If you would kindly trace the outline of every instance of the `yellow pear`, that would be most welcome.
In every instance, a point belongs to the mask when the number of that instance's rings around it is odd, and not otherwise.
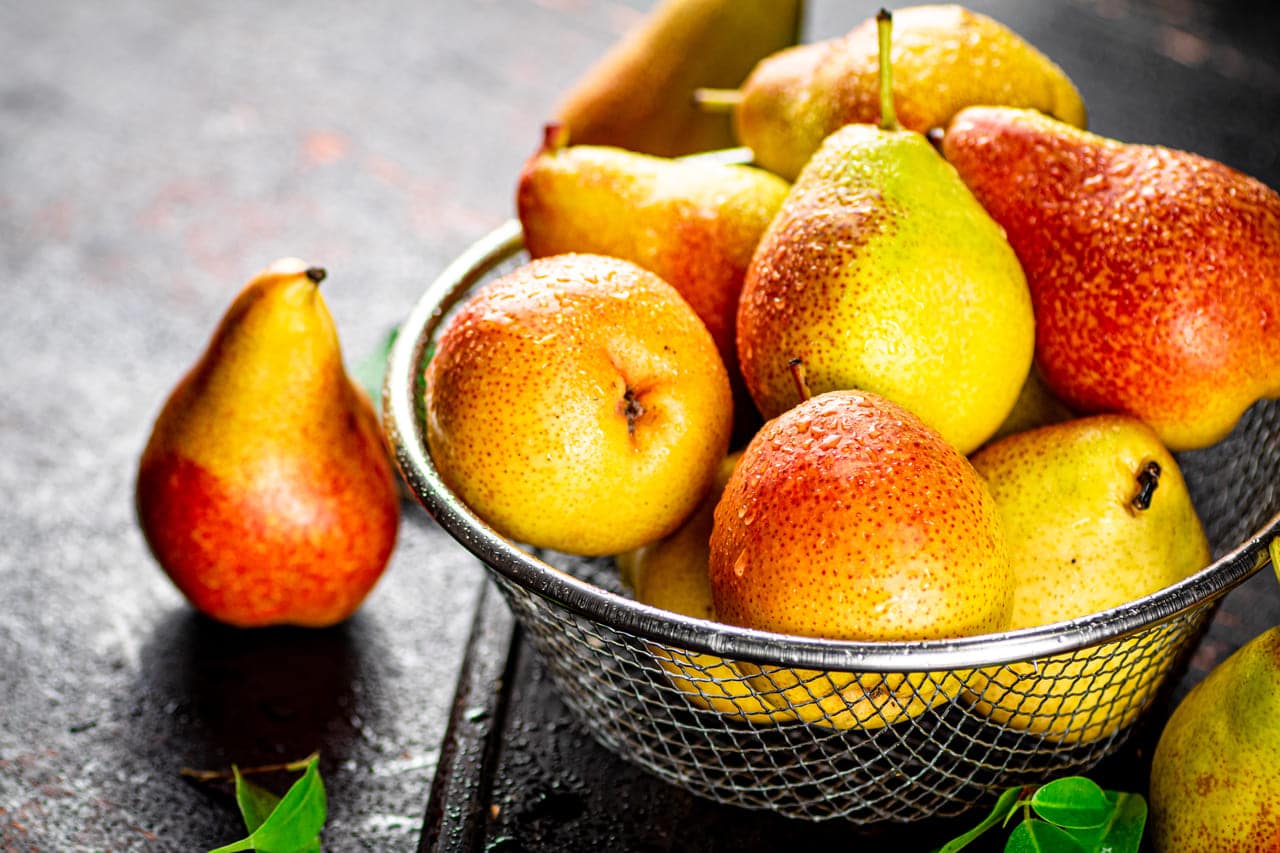
[[[720,467],[713,487],[696,512],[674,533],[663,539],[616,557],[620,572],[633,589],[636,600],[675,613],[711,621],[716,619],[708,570],[710,537],[715,506],[741,454],[735,453],[727,457]],[[782,721],[794,717],[791,713],[764,702],[733,664],[715,655],[689,652],[651,643],[650,648],[673,685],[687,695],[696,706],[757,723]]]
[[[1151,840],[1156,853],[1173,853],[1184,850],[1259,851],[1280,849],[1280,809],[1276,808],[1280,787],[1280,627],[1272,628],[1252,639],[1216,667],[1183,698],[1167,722],[1154,752],[1150,778]]]
[[[953,4],[906,7],[894,12],[895,32],[892,60],[895,68],[897,111],[904,127],[923,133],[946,126],[951,117],[963,107],[976,104],[998,104],[1034,108],[1083,128],[1086,118],[1084,103],[1072,82],[1058,66],[1015,33],[993,19]],[[785,49],[761,62],[743,85],[734,116],[739,141],[753,150],[758,164],[792,180],[827,136],[848,123],[875,123],[880,117],[877,81],[877,26],[871,18],[843,37]]]
[[[706,86],[739,86],[758,60],[797,42],[803,8],[803,0],[662,0],[642,21],[600,59],[568,93],[557,110],[558,121],[568,128],[573,143],[608,145],[663,156],[675,156],[734,146],[735,142],[730,116],[700,110],[694,100],[694,90]]]
[[[1045,426],[1001,439],[973,455],[973,465],[985,478],[999,508],[1009,545],[1014,581],[1012,628],[1028,628],[1081,617],[1131,602],[1184,579],[1210,563],[1210,548],[1176,461],[1149,426],[1129,416],[1099,415]],[[996,721],[1064,743],[1084,743],[1102,738],[1132,723],[1164,676],[1175,650],[1156,637],[1139,637],[1073,653],[975,672],[969,684],[977,709]]]
[[[924,135],[897,126],[891,94],[887,14],[880,23],[885,32],[882,125],[852,124],[832,133],[805,167],[757,247],[744,282],[737,321],[738,356],[744,381],[762,416],[774,417],[797,403],[806,393],[794,379],[791,363],[801,361],[813,395],[840,388],[873,391],[911,410],[965,454],[987,441],[1012,409],[1032,362],[1034,327],[1030,295],[1019,261],[999,228]]]
[[[617,554],[670,534],[699,505],[727,449],[734,415],[727,374],[709,333],[679,293],[663,279],[625,260],[590,254],[564,254],[534,260],[486,284],[470,296],[445,326],[425,373],[425,426],[428,448],[443,480],[476,513],[501,534],[530,545],[583,555]]]

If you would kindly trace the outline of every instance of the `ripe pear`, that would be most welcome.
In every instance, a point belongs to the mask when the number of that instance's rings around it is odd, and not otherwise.
[[[243,627],[285,624],[318,627],[343,621],[356,610],[385,569],[397,534],[399,510],[396,481],[372,404],[345,372],[335,327],[317,287],[325,272],[295,259],[282,259],[261,272],[235,298],[201,357],[165,402],[141,458],[135,499],[141,528],[158,562],[193,606],[216,620]]]
[[[734,87],[742,83],[757,61],[798,41],[803,0],[663,0],[571,89],[557,109],[558,121],[566,126],[574,143],[615,146],[662,156],[676,156],[734,146],[735,140],[730,117],[697,108],[693,96],[696,88],[706,86]]]
[[[764,418],[774,417],[804,398],[790,365],[801,361],[811,393],[852,387],[878,393],[910,409],[963,453],[971,452],[992,435],[1012,409],[1032,362],[1034,321],[1024,273],[1001,230],[923,135],[896,126],[886,64],[884,125],[849,124],[832,134],[808,163],[761,240],[746,274],[737,317],[740,367],[749,392]]]
[[[676,290],[656,275],[622,259],[586,254],[568,254],[536,259],[487,284],[471,295],[446,325],[425,372],[425,426],[429,451],[444,483],[499,533],[529,545],[584,555],[610,555],[633,549],[669,534],[691,514],[710,487],[720,461],[726,454],[734,414],[727,376],[709,333]]]
[[[1038,109],[1083,128],[1087,119],[1084,104],[1075,86],[1061,69],[1022,38],[998,22],[957,5],[907,7],[894,12],[895,31],[892,60],[895,68],[897,112],[903,127],[923,133],[944,126],[959,109],[973,104],[1003,104]],[[870,18],[843,37],[789,48],[762,60],[743,84],[734,115],[739,142],[751,148],[759,165],[792,180],[827,136],[847,123],[875,123],[879,118],[877,24]]]
[[[1157,146],[1128,144],[1091,134],[1031,111],[974,107],[958,114],[945,135],[942,150],[994,219],[1004,227],[1027,275],[1036,315],[1036,359],[1050,388],[1071,408],[1083,413],[1125,412],[1150,423],[1172,451],[1204,447],[1223,438],[1253,401],[1280,394],[1280,193],[1216,161]]]
[[[615,557],[622,575],[628,579],[637,601],[679,614],[716,622],[709,573],[709,539],[712,527],[714,509],[741,454],[733,453],[721,463],[712,488],[693,515],[669,537]],[[674,686],[685,694],[698,707],[754,723],[777,722],[792,718],[791,713],[764,702],[733,664],[715,655],[689,652],[657,644],[648,645]]]
[[[1151,838],[1156,853],[1170,853],[1187,849],[1224,851],[1273,850],[1280,848],[1280,812],[1275,805],[1280,792],[1280,650],[1280,626],[1257,636],[1220,663],[1182,699],[1164,727],[1153,757],[1150,780]]]
[[[1009,624],[1013,577],[996,503],[969,461],[913,413],[871,392],[833,391],[811,398],[767,423],[746,448],[714,513],[709,572],[716,615],[726,623],[772,632],[841,640],[902,641],[951,638],[1002,630]],[[801,671],[758,667],[752,684],[768,702],[783,700],[804,720],[836,728],[874,728],[908,718],[958,694],[961,684],[957,678],[926,673],[884,675]]]
[[[563,135],[550,127],[545,145],[525,165],[518,184],[517,207],[527,249],[533,258],[569,252],[599,253],[631,261],[663,278],[680,292],[708,328],[731,375],[736,375],[735,320],[743,278],[757,243],[787,194],[789,184],[772,174],[756,168],[710,161],[678,160],[640,154],[609,146],[563,145]]]
[[[1045,625],[1095,613],[1133,601],[1185,579],[1210,563],[1210,548],[1176,461],[1149,426],[1129,416],[1101,415],[1054,424],[1009,436],[973,454],[973,465],[986,480],[1000,512],[1007,538],[1014,579],[1011,629]],[[1140,637],[1074,653],[982,671],[971,681],[980,711],[1001,723],[1065,743],[1090,742],[1109,735],[1132,722],[1149,701],[1172,661],[1173,648],[1159,649],[1162,638]]]

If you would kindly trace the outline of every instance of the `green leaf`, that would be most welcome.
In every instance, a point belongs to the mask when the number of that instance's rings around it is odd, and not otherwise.
[[[1023,790],[1020,786],[1007,789],[999,797],[989,813],[978,825],[944,845],[936,853],[954,853],[965,847],[992,827],[1001,822],[1010,814],[1015,807]]]
[[[253,833],[264,823],[281,799],[271,792],[250,781],[242,774],[237,766],[232,765],[235,782],[235,796],[248,832]]]
[[[1087,777],[1073,776],[1054,780],[1040,787],[1031,797],[1031,806],[1038,815],[1051,823],[1070,828],[1089,828],[1101,826],[1110,816],[1113,806],[1099,786]]]
[[[1010,834],[1004,849],[1006,853],[1092,853],[1079,845],[1073,837],[1064,830],[1048,822],[1032,818],[1017,825]]]
[[[289,789],[260,824],[250,831],[249,836],[232,844],[217,848],[209,853],[234,853],[251,849],[263,853],[312,853],[320,850],[319,835],[326,817],[326,800],[324,786],[318,770],[318,756],[312,756],[307,762],[305,772]],[[248,795],[252,802],[250,807],[255,815],[259,812],[265,800],[255,795]],[[248,826],[251,819],[242,799],[237,784],[237,798]]]
[[[398,334],[398,328],[393,326],[378,346],[350,368],[350,376],[369,396],[377,409],[381,399],[383,382],[390,354]]]
[[[1083,849],[1102,851],[1106,853],[1139,853],[1147,815],[1147,804],[1142,795],[1122,792],[1106,791],[1105,794],[1111,806],[1111,811],[1107,821],[1097,828],[1069,830],[1070,834],[1079,841]]]

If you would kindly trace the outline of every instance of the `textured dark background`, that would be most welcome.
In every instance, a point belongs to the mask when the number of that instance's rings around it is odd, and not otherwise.
[[[351,362],[372,350],[452,256],[511,214],[514,178],[558,96],[650,3],[573,0],[477,0],[456,3],[224,2],[0,2],[0,476],[0,850],[202,850],[238,837],[240,827],[226,787],[185,780],[178,771],[297,758],[319,748],[330,798],[326,850],[409,850],[417,845],[484,574],[476,563],[410,505],[390,569],[358,616],[328,631],[231,632],[193,615],[151,560],[134,521],[131,493],[135,462],[165,395],[202,349],[218,317],[247,278],[278,256],[296,255],[329,268],[325,291]],[[1160,142],[1214,156],[1280,187],[1280,30],[1267,2],[1008,1],[970,4],[1012,25],[1056,59],[1083,89],[1094,130],[1123,139]],[[813,828],[706,807],[598,753],[566,715],[518,644],[507,715],[489,725],[502,749],[484,783],[499,816],[470,840],[507,850],[761,848],[792,838],[833,841],[847,837],[841,827]],[[1201,659],[1209,662],[1280,616],[1273,578],[1261,577],[1230,600]],[[876,9],[875,3],[812,0],[808,38],[838,34]],[[505,655],[500,608],[490,601],[478,650]],[[487,660],[478,670],[493,677],[504,662]]]

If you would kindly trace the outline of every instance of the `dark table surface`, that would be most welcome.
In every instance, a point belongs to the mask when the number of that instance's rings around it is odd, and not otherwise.
[[[325,849],[763,849],[790,840],[842,842],[862,835],[843,825],[811,825],[702,803],[605,754],[567,715],[475,560],[409,503],[389,571],[356,617],[333,630],[232,631],[194,615],[150,558],[132,515],[133,468],[164,396],[199,353],[230,298],[255,271],[279,256],[296,255],[329,268],[325,291],[350,362],[374,350],[453,255],[512,214],[514,178],[560,93],[651,3],[567,0],[350,4],[334,2],[0,2],[0,356],[7,370],[0,402],[0,603],[0,850],[203,850],[237,838],[241,829],[227,786],[185,779],[181,767],[214,769],[299,758],[318,748],[330,799]],[[973,2],[1015,28],[1057,60],[1082,88],[1094,130],[1123,139],[1158,142],[1216,157],[1280,188],[1280,30],[1267,2]],[[1280,617],[1274,577],[1265,572],[1228,598],[1179,690],[1232,649]],[[806,38],[839,34],[875,10],[873,3],[812,0]],[[880,841],[919,837],[907,829],[880,833]],[[1141,736],[1128,769],[1142,768]]]

